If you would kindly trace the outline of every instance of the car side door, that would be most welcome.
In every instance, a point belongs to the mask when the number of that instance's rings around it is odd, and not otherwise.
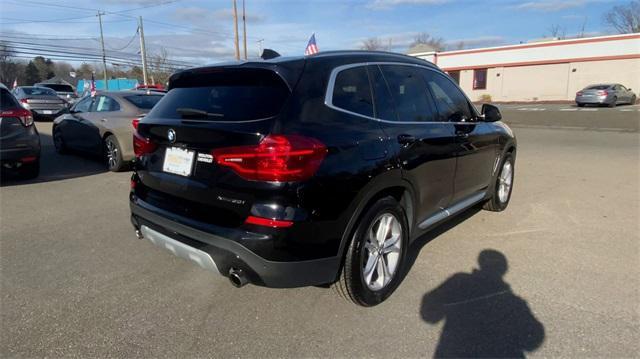
[[[99,155],[103,153],[103,135],[105,126],[114,112],[119,111],[120,107],[115,99],[107,95],[102,94],[96,97],[91,107],[90,113],[84,117],[84,121],[82,121],[83,145],[86,151]]]
[[[438,113],[434,101],[418,68],[411,65],[382,64],[369,66],[374,94],[375,115],[378,119],[388,139],[388,145],[395,158],[395,163],[402,169],[403,177],[412,185],[414,193],[414,224],[424,230],[435,222],[430,220],[448,206],[453,196],[453,181],[455,173],[455,156],[456,144],[451,124],[437,120]]]
[[[424,72],[428,85],[434,96],[440,119],[453,125],[455,134],[456,150],[456,171],[454,185],[454,192],[452,204],[477,199],[482,199],[489,185],[496,164],[498,149],[498,133],[493,130],[493,125],[488,123],[479,121],[477,112],[462,91],[449,77],[434,71]]]
[[[60,133],[66,146],[71,149],[80,150],[84,149],[81,147],[82,141],[82,122],[89,113],[94,99],[95,98],[87,96],[74,105],[71,109],[70,113],[63,115],[62,119],[56,119],[56,128]]]

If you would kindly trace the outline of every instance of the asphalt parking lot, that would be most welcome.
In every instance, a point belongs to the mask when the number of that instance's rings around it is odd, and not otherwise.
[[[519,141],[515,186],[509,209],[501,214],[472,209],[418,241],[412,249],[412,268],[395,294],[380,306],[364,309],[345,302],[329,288],[269,289],[249,285],[237,290],[224,278],[214,276],[145,242],[136,239],[128,218],[129,173],[108,173],[92,159],[54,154],[50,135],[51,123],[38,123],[44,146],[42,174],[38,180],[26,182],[5,179],[0,189],[1,357],[309,357],[407,357],[432,356],[436,350],[482,343],[475,351],[490,356],[523,354],[533,357],[636,357],[640,351],[640,106],[577,109],[569,105],[503,105],[504,119],[512,124]],[[505,276],[486,281],[470,275],[463,286],[451,286],[448,279],[459,273],[473,273],[480,252],[489,249],[503,253],[509,266]]]

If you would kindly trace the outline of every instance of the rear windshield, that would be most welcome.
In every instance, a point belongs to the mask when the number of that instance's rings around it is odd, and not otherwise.
[[[28,95],[50,95],[57,96],[56,92],[51,89],[42,87],[25,87],[21,89]]]
[[[40,84],[42,85],[37,85],[39,86],[46,87],[58,92],[74,92],[74,90],[72,86],[61,84]]]
[[[241,69],[243,70],[214,69],[210,73],[190,74],[176,80],[171,85],[171,89],[150,113],[150,117],[192,119],[218,121],[244,121],[268,118],[278,115],[290,92],[283,80],[276,74],[268,70]]]
[[[16,108],[20,108],[21,106],[19,104],[9,92],[8,90],[4,89],[0,89],[0,110],[4,110]]]
[[[135,106],[141,109],[150,109],[154,107],[163,96],[161,95],[144,95],[135,95],[127,96],[123,97],[129,102]]]
[[[590,86],[585,89],[586,90],[605,90],[610,88],[612,86],[610,85],[593,85],[595,86]]]

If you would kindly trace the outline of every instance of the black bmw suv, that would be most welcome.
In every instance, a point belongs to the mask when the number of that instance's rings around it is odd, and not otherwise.
[[[516,144],[512,131],[502,122],[498,108],[486,104],[480,114],[451,78],[427,61],[391,53],[350,51],[321,53],[309,56],[227,64],[190,69],[172,75],[168,93],[140,123],[134,136],[136,168],[131,181],[130,207],[136,234],[229,279],[237,287],[250,283],[272,287],[291,287],[334,283],[340,293],[360,305],[371,306],[383,301],[400,285],[410,243],[439,223],[473,205],[483,203],[485,210],[504,211],[509,201],[513,182]]]

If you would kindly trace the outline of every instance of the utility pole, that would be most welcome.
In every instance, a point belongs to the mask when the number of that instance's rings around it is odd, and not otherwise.
[[[243,30],[243,35],[244,53],[244,59],[247,60],[247,42],[246,25],[245,6],[245,0],[242,0],[242,5],[243,9],[242,10]]]
[[[144,35],[143,24],[142,16],[139,16],[139,25],[138,29],[139,31],[140,41],[141,59],[142,63],[143,81],[144,85],[148,85],[147,76],[147,68],[146,51]]]
[[[105,14],[104,12],[98,11],[97,15],[99,19],[100,31],[101,40],[102,54],[103,69],[105,86],[105,90],[108,90],[108,82],[107,73],[106,56],[104,42],[103,29],[102,20],[101,16]]]
[[[240,60],[239,43],[238,28],[238,24],[237,7],[236,0],[233,0],[233,7],[234,23],[234,27],[235,41],[234,39],[235,47],[235,54],[236,60]]]

